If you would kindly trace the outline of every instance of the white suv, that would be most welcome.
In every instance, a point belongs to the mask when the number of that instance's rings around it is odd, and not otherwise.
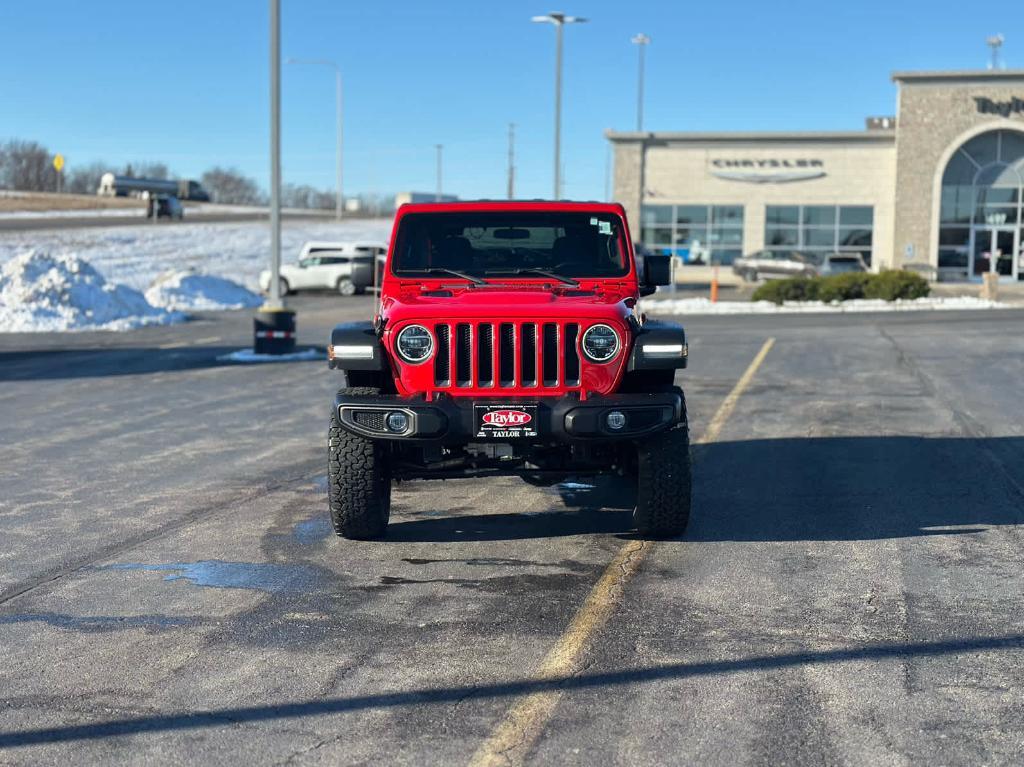
[[[345,297],[363,293],[366,288],[374,284],[373,265],[378,257],[386,254],[387,246],[381,243],[361,242],[350,243],[330,242],[309,242],[304,245],[298,262],[294,264],[282,264],[280,272],[280,295],[307,289],[326,289],[335,290]],[[270,271],[265,269],[259,276],[259,287],[266,292],[270,287]]]

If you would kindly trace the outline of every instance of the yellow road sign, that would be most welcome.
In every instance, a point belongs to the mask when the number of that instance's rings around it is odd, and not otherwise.
[[[53,166],[58,173],[60,173],[64,166],[64,159],[63,155],[58,153],[54,157],[53,162]]]

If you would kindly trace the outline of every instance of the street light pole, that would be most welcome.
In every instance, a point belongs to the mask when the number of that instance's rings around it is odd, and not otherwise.
[[[442,179],[442,166],[443,144],[436,144],[436,185],[435,202],[441,202],[443,192]]]
[[[565,24],[578,23],[585,23],[587,19],[580,17],[569,16],[562,12],[552,12],[546,15],[531,17],[533,22],[554,24],[556,31],[555,91],[554,146],[554,189],[553,198],[557,200],[561,197],[561,163],[560,154],[561,132],[561,107],[562,73],[563,29]]]
[[[515,167],[514,163],[515,155],[515,123],[509,123],[508,130],[508,158],[507,181],[507,199],[511,200],[514,199],[514,187]]]
[[[270,82],[271,86],[270,103],[270,206],[271,252],[270,309],[279,309],[283,307],[280,291],[280,256],[281,234],[280,211],[280,91],[280,0],[270,0]]]
[[[637,45],[638,49],[638,77],[637,100],[637,132],[643,131],[643,103],[644,81],[644,64],[645,48],[651,41],[650,37],[642,33],[640,33],[631,38],[631,42]]]
[[[343,89],[341,68],[334,61],[323,59],[309,59],[289,58],[286,63],[294,64],[324,66],[332,68],[335,72],[336,88],[336,209],[336,220],[340,221],[343,216],[344,199],[343,194]]]

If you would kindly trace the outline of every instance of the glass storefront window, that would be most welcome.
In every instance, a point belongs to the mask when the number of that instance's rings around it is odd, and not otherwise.
[[[670,225],[672,221],[672,206],[644,206],[642,212],[641,221],[644,226]]]
[[[827,253],[840,251],[860,253],[867,264],[871,264],[873,229],[873,208],[869,206],[766,206],[765,248],[790,247],[802,251],[815,258],[819,258]]]
[[[969,243],[971,230],[967,227],[941,227],[939,241],[940,246],[962,246],[966,247]]]
[[[806,226],[827,226],[832,227],[835,223],[836,210],[834,206],[805,206],[803,209],[802,224]]]
[[[641,216],[641,242],[652,251],[681,256],[686,263],[717,264],[729,264],[743,253],[743,207],[739,205],[649,205],[644,207]]]
[[[790,225],[795,226],[799,224],[799,206],[768,206],[766,210],[766,223],[770,225]]]
[[[841,226],[847,226],[870,227],[873,225],[873,208],[869,206],[844,206],[839,208],[839,222]]]
[[[702,224],[707,222],[708,213],[707,206],[677,206],[675,219],[678,224],[693,224],[697,223]]]

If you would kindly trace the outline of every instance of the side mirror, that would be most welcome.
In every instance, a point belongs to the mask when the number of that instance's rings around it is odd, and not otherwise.
[[[642,285],[650,287],[662,286],[671,284],[671,256],[648,254],[644,256]]]

